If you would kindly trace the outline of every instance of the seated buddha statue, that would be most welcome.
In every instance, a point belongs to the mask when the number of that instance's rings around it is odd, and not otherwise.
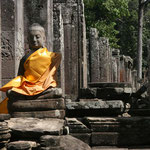
[[[59,53],[49,52],[45,46],[46,39],[45,32],[44,28],[40,25],[36,23],[33,23],[29,28],[29,33],[28,37],[29,45],[29,51],[20,61],[19,69],[18,72],[18,76],[13,79],[2,87],[1,86],[0,91],[6,92],[7,98],[4,99],[0,104],[0,113],[8,113],[7,104],[8,100],[11,99],[19,97],[32,97],[42,93],[49,88],[53,88],[57,86],[56,77],[56,72],[60,64],[61,58],[61,54]]]

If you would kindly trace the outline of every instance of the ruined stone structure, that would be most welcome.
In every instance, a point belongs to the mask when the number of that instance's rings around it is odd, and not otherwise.
[[[132,72],[133,60],[128,56],[120,55],[120,51],[117,49],[111,49],[109,45],[109,39],[105,38],[99,38],[98,34],[99,34],[97,30],[93,28],[90,30],[89,49],[89,59],[90,59],[89,63],[90,81],[91,82],[106,82],[110,83],[114,82],[118,83],[123,82],[132,83],[133,77]]]
[[[0,150],[10,150],[14,149],[19,150],[76,150],[101,150],[105,149],[124,150],[133,149],[133,147],[137,147],[141,149],[147,146],[149,148],[150,139],[149,138],[150,134],[149,123],[150,125],[149,107],[144,103],[147,97],[144,87],[136,92],[137,88],[137,83],[136,70],[132,70],[133,60],[128,56],[120,55],[120,50],[110,48],[109,43],[109,39],[103,37],[99,37],[97,30],[92,28],[90,32],[90,38],[86,40],[84,9],[83,0],[0,0],[1,49],[2,55],[0,65],[0,77],[3,85],[11,79],[17,74],[19,60],[28,48],[27,35],[27,30],[28,26],[35,22],[43,25],[46,30],[47,46],[50,51],[61,52],[62,56],[62,60],[58,76],[59,87],[52,90],[48,89],[44,94],[24,99],[18,98],[14,100],[10,100],[8,106],[10,115],[0,114]]]

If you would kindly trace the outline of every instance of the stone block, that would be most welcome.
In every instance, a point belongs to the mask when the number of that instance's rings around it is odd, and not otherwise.
[[[24,141],[18,141],[14,142],[11,142],[7,145],[7,149],[10,150],[30,150],[31,148],[30,144],[28,142]]]
[[[64,150],[64,148],[59,146],[58,147],[54,147],[50,146],[51,147],[40,147],[40,150]]]
[[[103,88],[98,88],[97,91],[97,97],[102,99],[113,100],[120,100],[118,99],[122,100],[126,100],[127,101],[130,97],[132,91],[131,88],[128,88],[130,90],[127,90],[127,88]]]
[[[75,118],[65,118],[66,120],[66,124],[69,128],[69,132],[72,133],[90,133],[90,130],[80,121]]]
[[[62,98],[56,98],[54,99],[46,99],[30,100],[19,100],[12,102],[14,101],[10,101],[9,103],[9,107],[13,113],[14,112],[21,111],[21,112],[26,111],[24,112],[28,111],[26,112],[35,111],[47,111],[53,109],[51,110],[56,109],[65,109],[64,99]]]
[[[130,87],[131,89],[131,83],[115,83],[101,82],[90,82],[92,83],[88,83],[89,87],[93,88],[91,87],[95,88],[93,87],[102,88],[111,87],[111,88],[115,87],[113,88],[123,87],[121,88]]]
[[[43,119],[33,118],[11,118],[11,119],[6,122],[8,122],[8,126],[12,131],[12,139],[33,139],[38,139],[43,135],[61,135],[63,133],[64,121],[65,120],[50,118]]]
[[[10,139],[11,135],[10,133],[4,133],[0,134],[0,142],[5,141],[9,139]]]
[[[95,100],[91,101],[93,100],[89,101],[86,102],[81,100],[81,102],[72,102],[66,103],[66,116],[72,117],[76,117],[79,116],[77,117],[92,116],[110,116],[114,115],[112,116],[118,115],[123,113],[124,107],[124,103],[122,101],[118,100],[114,101],[116,100],[110,101],[103,101],[99,99],[97,100],[93,99]]]
[[[119,148],[116,146],[96,146],[91,148],[93,149],[91,150],[130,150],[127,148]]]
[[[79,97],[82,98],[96,98],[97,96],[97,88],[82,88],[80,89],[80,93]]]
[[[84,143],[88,143],[86,144],[90,145],[91,135],[90,133],[70,133],[70,135],[84,142]]]
[[[87,144],[76,138],[69,135],[63,136],[56,136],[58,137],[54,136],[47,135],[42,137],[42,141],[48,142],[44,144],[46,145],[41,145],[41,149],[44,150],[72,150],[70,149],[74,150],[76,149],[79,150],[91,150],[91,149]]]
[[[48,111],[38,111],[24,112],[14,112],[10,115],[13,115],[11,116],[16,118],[19,117],[28,117],[39,118],[43,119],[41,118],[56,118],[63,119],[65,116],[65,110],[50,110]]]
[[[129,114],[133,116],[150,116],[150,109],[135,109],[131,108],[129,111]]]
[[[91,131],[96,132],[117,132],[121,134],[121,135],[127,132],[128,133],[136,133],[134,134],[140,133],[144,135],[145,133],[149,133],[150,131],[149,127],[148,127],[150,123],[150,118],[148,117],[144,118],[138,117],[127,117],[129,118],[121,117],[110,117],[112,118],[104,117],[85,117],[84,119],[84,123]]]
[[[45,136],[41,136],[40,139],[40,143],[41,147],[55,147],[60,146],[60,137],[58,136],[44,135]]]
[[[103,99],[106,100],[125,100],[129,99],[130,96],[132,92],[132,88],[130,87],[109,87],[109,84],[108,87],[100,87],[102,88],[97,87],[85,88],[81,88],[79,97],[82,98],[90,99],[97,98]]]
[[[85,101],[81,100],[80,102],[70,102],[66,104],[66,109],[70,110],[77,109],[113,109],[118,108],[123,109],[124,107],[124,103],[120,100],[118,100],[114,101],[116,100],[108,101],[103,101],[99,99],[93,99],[95,100],[87,101],[87,103],[85,99]]]
[[[100,146],[111,146],[118,145],[118,143],[119,133],[115,132],[92,132],[91,139],[91,145],[93,146],[97,146],[95,145]]]
[[[60,141],[60,146],[61,146],[66,150],[72,150],[70,149],[75,150],[73,149],[82,150],[91,150],[91,149],[88,144],[85,143],[80,140],[69,135],[65,135],[67,136],[60,136],[61,140]]]
[[[46,99],[57,98],[61,98],[62,96],[62,89],[60,88],[50,88],[40,94],[38,96],[37,94],[37,98],[35,95],[35,98],[42,99]]]
[[[10,119],[10,115],[8,114],[0,114],[0,122],[6,120]]]

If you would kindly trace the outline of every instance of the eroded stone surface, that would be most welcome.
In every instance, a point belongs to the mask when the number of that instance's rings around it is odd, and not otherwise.
[[[59,137],[54,136],[50,136],[46,135],[46,136],[41,137],[42,143],[44,142],[46,144],[42,145],[42,149],[47,150],[45,149],[50,150],[52,149],[59,150],[58,148],[62,148],[64,150],[91,150],[91,148],[85,143],[80,140],[69,135],[63,136],[57,136]],[[49,145],[49,142],[53,144],[51,145]],[[47,144],[47,148],[46,146]]]
[[[87,101],[87,103],[85,99],[85,101],[81,100],[81,102],[71,102],[66,104],[66,108],[70,110],[73,109],[71,110],[76,109],[113,109],[117,108],[122,109],[124,108],[124,104],[121,100],[119,101],[120,100],[114,101],[116,100],[108,101],[103,101],[99,99],[94,99],[96,100]]]
[[[63,131],[64,121],[64,120],[59,119],[45,118],[47,119],[30,118],[12,118],[6,122],[8,122],[9,129],[10,128],[12,130],[13,136],[17,137],[21,137],[32,138],[36,139],[43,135],[47,134],[52,135],[61,135]]]

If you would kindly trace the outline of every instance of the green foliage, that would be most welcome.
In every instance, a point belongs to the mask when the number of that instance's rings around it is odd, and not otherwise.
[[[116,22],[126,16],[129,16],[128,5],[128,0],[90,0],[84,0],[85,6],[85,14],[87,27],[87,31],[89,32],[89,28],[92,27],[93,27],[97,28],[101,37],[105,37],[109,38],[110,42],[110,45],[115,48],[119,48],[119,45],[117,44],[118,40],[117,35],[119,32],[116,28]]]
[[[100,38],[101,37],[105,37],[109,38],[110,44],[111,47],[115,48],[119,48],[122,54],[131,56],[134,59],[136,59],[137,51],[138,21],[138,0],[84,0],[85,6],[85,13],[87,29],[87,37],[89,32],[90,27],[94,27],[98,29]],[[150,39],[150,4],[148,4],[145,8],[144,20],[143,25],[143,59],[144,57],[143,63],[145,67],[147,64],[147,48],[146,43],[147,45],[147,39]]]

